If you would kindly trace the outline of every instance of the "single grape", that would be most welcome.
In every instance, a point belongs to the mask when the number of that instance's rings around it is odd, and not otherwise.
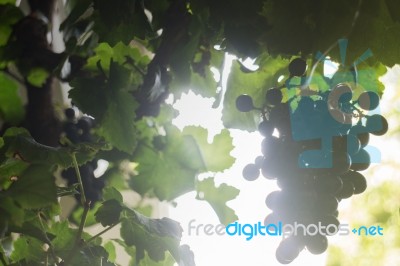
[[[85,132],[90,132],[90,130],[92,126],[91,120],[87,117],[82,117],[78,120],[77,125],[77,127],[83,131],[81,132],[87,133]]]
[[[386,134],[388,130],[388,122],[382,115],[376,114],[368,117],[367,118],[366,125],[366,129],[374,135],[380,136]]]
[[[276,105],[282,102],[283,96],[281,90],[277,88],[272,88],[267,91],[266,96],[267,103],[271,105]]]
[[[67,119],[72,120],[75,118],[75,110],[72,108],[69,108],[65,109],[65,115]]]
[[[327,227],[329,226],[328,230],[323,230],[325,231],[321,232],[327,235],[334,235],[338,229],[338,226],[341,224],[335,215],[337,210],[335,210],[334,214],[330,215],[326,215],[321,218],[320,218],[318,222],[321,222],[321,225]],[[335,228],[332,227],[335,226]],[[325,229],[327,229],[326,227]]]
[[[356,135],[360,142],[361,146],[361,147],[365,147],[368,144],[369,140],[369,134],[367,128],[365,127],[361,124],[357,124],[350,129],[349,134]]]
[[[265,120],[261,122],[258,127],[258,130],[262,136],[267,137],[272,135],[274,130],[274,127],[272,123],[268,120]]]
[[[338,177],[334,176],[318,176],[316,177],[315,178],[315,188],[317,192],[324,193],[334,194],[336,193],[340,190],[342,189],[343,184],[342,180]]]
[[[263,160],[264,162],[264,157],[262,156],[257,156],[254,161],[254,164],[259,168],[263,167],[262,166]]]
[[[304,75],[307,69],[307,65],[306,61],[300,58],[294,58],[290,63],[288,68],[291,75],[291,76],[295,76],[300,77]]]
[[[279,245],[276,251],[276,257],[277,259],[280,263],[287,264],[293,261],[299,254],[300,250],[300,246],[298,242],[294,236],[290,236],[290,237],[283,239]]]
[[[360,107],[365,110],[372,110],[376,109],[379,105],[379,100],[380,102],[379,95],[376,93],[371,91],[362,92],[358,99],[357,102]]]
[[[354,186],[351,181],[345,178],[344,179],[342,178],[343,185],[341,190],[340,190],[334,195],[339,199],[343,199],[350,198],[354,193]]]
[[[315,211],[320,214],[330,214],[334,212],[338,207],[338,203],[337,199],[333,196],[328,194],[329,195],[321,195],[321,194],[317,196],[317,200],[315,206]]]
[[[365,149],[361,149],[359,152],[351,156],[352,163],[351,164],[350,169],[357,171],[361,171],[365,170],[369,167],[371,163],[371,159],[369,154]]]
[[[257,165],[253,164],[247,164],[243,169],[242,173],[244,178],[249,181],[253,181],[257,179],[259,177],[260,173],[260,169]]]
[[[354,171],[350,171],[340,176],[344,179],[347,179],[353,184],[354,188],[354,194],[359,194],[365,191],[367,187],[367,183],[366,179],[361,173]]]
[[[318,235],[311,236],[309,235],[305,237],[306,241],[306,247],[309,252],[316,255],[325,252],[328,246],[328,242],[327,237],[323,235],[317,234]]]
[[[238,96],[236,100],[236,105],[237,109],[241,112],[248,112],[254,109],[253,101],[251,97],[249,95],[245,94]]]
[[[281,200],[282,196],[282,192],[280,191],[274,191],[267,195],[267,196],[265,200],[265,203],[268,208],[272,210],[273,210],[277,209],[277,205]]]

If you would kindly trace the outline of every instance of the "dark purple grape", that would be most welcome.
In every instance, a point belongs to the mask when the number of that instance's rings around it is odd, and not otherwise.
[[[318,176],[316,177],[315,178],[315,188],[317,192],[324,193],[334,194],[336,193],[340,190],[342,189],[343,184],[342,180],[338,177],[334,176]]]
[[[65,109],[65,115],[67,119],[71,120],[75,119],[75,110],[72,108],[69,108]]]
[[[293,261],[299,254],[302,248],[302,247],[299,243],[299,242],[295,236],[290,236],[290,237],[283,239],[279,245],[276,251],[276,257],[279,262],[283,264],[287,264]]]
[[[281,90],[277,88],[271,88],[273,89],[269,89],[266,93],[266,99],[268,104],[272,105],[276,105],[282,102],[283,96]]]
[[[244,94],[239,96],[238,96],[236,100],[236,106],[239,111],[244,112],[248,112],[254,109],[253,101],[251,97],[248,95]]]
[[[353,185],[354,189],[354,194],[359,194],[365,191],[367,187],[367,183],[366,179],[361,173],[354,171],[350,171],[346,173],[342,175],[341,174],[341,178],[349,180]]]
[[[334,195],[339,199],[345,199],[351,197],[354,193],[354,187],[353,183],[349,180],[344,178],[344,179],[342,178],[343,185],[341,190],[340,190]]]
[[[349,134],[356,135],[359,140],[362,147],[366,146],[368,144],[369,140],[369,134],[367,128],[360,124],[357,124],[350,129]]]
[[[367,117],[366,124],[365,128],[374,135],[379,136],[386,134],[388,130],[388,122],[382,115],[376,114],[369,117]]]
[[[376,109],[379,105],[379,100],[380,102],[379,95],[376,93],[371,91],[368,91],[361,93],[357,101],[358,104],[362,109],[367,110],[372,110]]]
[[[83,133],[89,133],[92,126],[91,120],[89,118],[85,117],[81,117],[78,121],[77,123],[77,127],[82,130]]]
[[[242,174],[245,179],[249,181],[253,181],[257,179],[259,177],[260,173],[260,169],[257,165],[253,164],[247,164],[243,169]]]
[[[352,163],[351,164],[350,169],[357,171],[361,171],[365,170],[370,166],[371,162],[370,156],[368,152],[364,149],[361,149],[359,152],[351,156]]]
[[[291,76],[295,76],[300,77],[304,75],[307,69],[307,65],[306,61],[300,58],[294,58],[290,63],[288,68],[291,75]]]
[[[272,136],[274,130],[274,126],[273,125],[270,121],[266,120],[265,120],[261,122],[258,127],[258,130],[262,136],[267,137]]]
[[[317,254],[321,254],[326,251],[326,250],[328,246],[328,242],[327,237],[323,235],[318,234],[313,236],[309,235],[305,237],[306,245],[307,250],[311,253],[317,255]]]

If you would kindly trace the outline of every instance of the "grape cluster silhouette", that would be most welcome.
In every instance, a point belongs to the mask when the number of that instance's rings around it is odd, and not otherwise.
[[[265,199],[266,206],[273,211],[265,219],[265,225],[280,222],[284,224],[320,225],[324,230],[312,235],[303,230],[282,239],[276,251],[276,259],[283,264],[290,264],[304,248],[313,254],[321,254],[328,248],[327,236],[337,233],[340,223],[338,219],[338,202],[365,191],[367,187],[366,177],[360,172],[370,167],[372,154],[367,150],[370,134],[381,136],[388,131],[388,121],[381,115],[371,111],[377,110],[380,98],[376,92],[370,91],[355,94],[350,83],[335,84],[327,91],[296,95],[289,99],[284,99],[282,91],[286,86],[271,88],[266,91],[265,103],[261,108],[254,106],[252,98],[244,93],[236,98],[236,108],[243,113],[255,110],[261,111],[263,119],[257,128],[264,138],[261,145],[262,156],[257,157],[254,162],[244,166],[242,174],[247,181],[255,181],[261,174],[268,179],[275,180],[280,189],[269,194]],[[302,58],[296,58],[289,63],[290,78],[297,77],[304,77],[308,66]]]
[[[94,121],[91,117],[83,116],[77,119],[75,111],[72,107],[65,110],[65,115],[67,119],[64,123],[64,132],[67,138],[74,144],[92,141],[91,129],[93,126]],[[102,196],[102,190],[105,185],[105,181],[103,177],[95,178],[94,171],[97,167],[97,160],[93,160],[80,166],[79,169],[85,193],[86,200],[91,202],[91,207],[93,207],[95,202],[101,200]],[[62,171],[61,176],[67,181],[67,185],[70,186],[78,183],[78,181],[74,167],[72,167]],[[81,194],[75,194],[76,201],[81,202]]]

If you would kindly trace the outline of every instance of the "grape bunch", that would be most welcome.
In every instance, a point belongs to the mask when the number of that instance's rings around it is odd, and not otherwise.
[[[267,89],[265,103],[260,109],[254,106],[252,98],[248,95],[240,95],[236,101],[236,106],[239,111],[246,112],[253,110],[261,110],[263,120],[257,128],[264,138],[261,145],[262,156],[258,156],[254,162],[245,166],[242,173],[244,178],[249,181],[256,180],[261,174],[268,179],[275,180],[280,189],[269,194],[264,202],[272,212],[265,219],[265,224],[276,224],[281,221],[283,225],[301,224],[294,233],[293,227],[284,227],[290,229],[279,245],[276,251],[276,259],[283,264],[290,264],[304,248],[313,254],[321,254],[328,248],[327,236],[335,234],[341,229],[338,217],[338,204],[341,200],[363,192],[367,187],[367,180],[360,171],[366,170],[370,165],[374,155],[368,147],[370,134],[381,136],[388,131],[388,123],[382,115],[373,112],[379,105],[379,95],[372,91],[365,91],[357,94],[353,91],[350,83],[331,84],[331,89],[324,92],[317,92],[297,95],[289,99],[284,99],[282,92],[285,86]],[[297,58],[290,62],[289,67],[290,77],[304,77],[308,65],[303,59]]]
[[[90,131],[93,126],[94,120],[89,117],[83,116],[77,119],[74,108],[67,108],[65,111],[65,115],[67,119],[64,124],[64,132],[67,138],[73,143],[92,142],[92,136]],[[79,169],[87,201],[91,201],[91,207],[93,207],[95,202],[101,200],[102,196],[102,190],[105,185],[105,181],[102,177],[96,178],[93,171],[97,168],[97,160],[93,160],[83,165],[79,166]],[[73,166],[62,171],[62,177],[67,181],[67,185],[70,186],[79,183]],[[75,194],[75,197],[80,203],[81,199],[81,194]]]

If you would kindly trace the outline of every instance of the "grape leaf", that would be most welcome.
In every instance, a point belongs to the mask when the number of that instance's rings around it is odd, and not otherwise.
[[[38,87],[42,87],[48,78],[49,76],[49,72],[42,68],[32,68],[27,75],[27,81],[32,85]]]
[[[213,178],[207,178],[203,180],[198,182],[196,186],[197,192],[197,199],[204,200],[208,202],[212,207],[218,216],[221,223],[226,225],[238,219],[238,218],[234,211],[230,207],[226,206],[226,202],[236,198],[240,191],[236,188],[226,184],[222,184],[218,187],[216,187]]]
[[[22,226],[12,225],[9,226],[9,231],[11,232],[18,233],[32,237],[44,243],[50,244],[49,240],[54,239],[55,236],[52,234],[43,232],[43,230],[42,230],[32,223],[30,222],[25,222]]]
[[[6,195],[11,197],[20,204],[23,208],[30,209],[45,207],[49,205],[57,203],[57,198],[56,191],[55,180],[53,176],[49,171],[49,167],[45,165],[32,164],[19,176],[17,180],[13,182],[9,189],[5,191]]]
[[[75,153],[78,164],[82,164],[92,159],[97,152],[101,149],[110,149],[105,143],[80,143],[70,147],[58,147],[56,148],[40,144],[34,140],[26,129],[22,128],[8,128],[3,136],[4,143],[5,143],[2,149],[8,158],[14,158],[15,156],[28,163],[34,164],[59,165],[65,168],[73,166],[71,153]]]
[[[21,237],[17,239],[14,243],[14,249],[12,253],[11,254],[10,258],[15,261],[25,260],[29,262],[30,261],[39,262],[44,260],[46,255],[43,247],[43,243],[40,241],[34,238],[26,236],[21,236]]]
[[[113,199],[120,203],[124,202],[123,201],[123,197],[119,191],[116,188],[112,187],[107,187],[103,189],[103,198],[105,201]]]
[[[162,200],[171,200],[185,193],[194,189],[195,176],[204,166],[202,159],[197,146],[192,137],[185,136],[174,126],[171,125],[166,127],[166,133],[167,142],[164,150],[160,151],[146,145],[140,145],[134,155],[134,161],[139,164],[137,168],[138,175],[132,176],[129,181],[129,186],[141,195],[151,192],[157,197]]]
[[[108,254],[108,260],[112,262],[115,262],[116,257],[117,253],[116,255],[116,249],[112,241],[108,241],[108,242],[104,244],[104,247]]]
[[[208,171],[217,172],[222,171],[231,167],[235,161],[235,158],[230,155],[230,153],[234,147],[232,143],[232,137],[227,129],[222,130],[221,133],[217,134],[213,139],[212,143],[208,143],[207,136],[208,136],[208,132],[205,128],[193,126],[188,126],[183,129],[183,135],[187,135],[194,138],[199,148],[205,167],[204,171]]]
[[[11,223],[17,226],[21,226],[24,222],[25,214],[24,210],[10,197],[5,196],[3,191],[1,194],[0,192],[0,219],[3,223],[7,223],[7,226],[10,222]]]
[[[114,44],[120,41],[128,43],[136,37],[143,39],[147,36],[147,34],[152,32],[151,25],[145,13],[143,0],[131,1],[117,0],[112,2],[103,0],[94,0],[95,22],[94,30],[99,36],[100,41],[104,41],[109,43]],[[120,14],[117,16],[114,14]]]
[[[16,82],[7,77],[4,73],[0,72],[0,112],[0,116],[6,121],[12,125],[16,125],[23,119],[24,115],[24,110],[22,102],[20,97],[18,94],[18,86]]]
[[[104,227],[113,225],[119,222],[121,212],[123,208],[120,202],[114,199],[110,199],[103,202],[102,204],[95,214],[96,221],[101,223]]]
[[[183,231],[180,225],[175,221],[165,217],[161,219],[150,219],[132,210],[127,210],[127,217],[122,219],[121,230],[121,235],[127,246],[136,246],[136,262],[138,262],[144,258],[146,251],[150,258],[155,261],[161,261],[165,259],[165,252],[169,251],[176,261],[181,263],[182,266],[189,266],[194,265],[193,255],[189,249],[181,248],[179,244]]]
[[[4,190],[4,189],[8,188],[11,183],[11,178],[13,177],[17,177],[28,167],[28,163],[24,162],[25,161],[14,159],[15,158],[10,158],[0,164],[0,188]]]
[[[136,135],[136,131],[134,123],[135,116],[135,110],[138,105],[132,96],[127,92],[121,91],[114,94],[114,101],[110,102],[106,110],[106,114],[101,122],[101,127],[98,133],[102,136],[115,147],[120,150],[128,153],[132,153],[137,143]]]
[[[172,266],[176,264],[174,259],[172,255],[170,253],[166,252],[165,253],[165,260],[157,262],[151,259],[146,251],[143,253],[145,254],[138,264],[136,261],[136,250],[135,246],[128,246],[123,240],[119,239],[113,239],[113,241],[117,243],[124,248],[124,249],[128,255],[132,258],[130,262],[129,261],[129,266]]]

